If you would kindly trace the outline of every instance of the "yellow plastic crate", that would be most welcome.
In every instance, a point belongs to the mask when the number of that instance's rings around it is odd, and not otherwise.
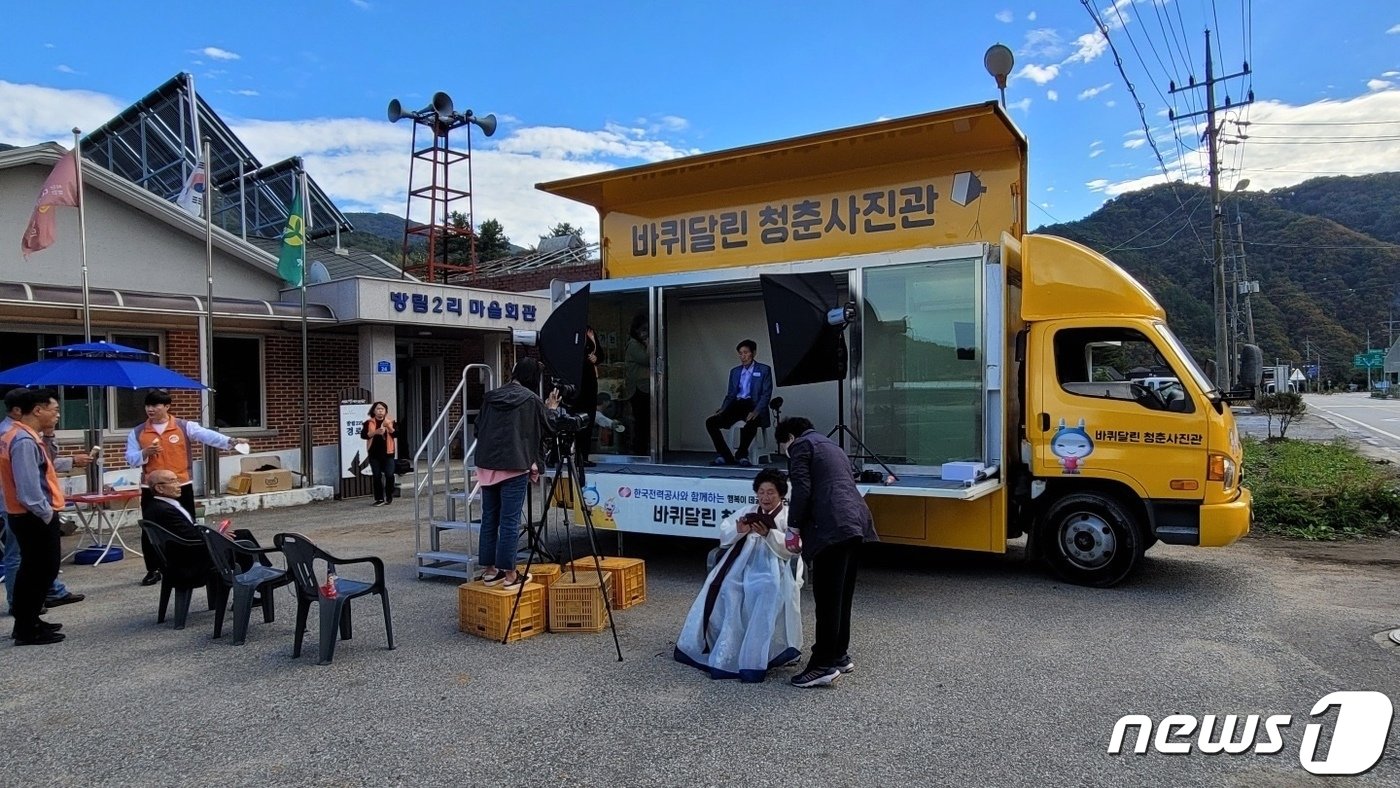
[[[608,626],[608,615],[599,588],[598,573],[579,573],[575,580],[566,572],[547,589],[549,632],[598,632]],[[610,591],[612,576],[604,576],[605,589]]]
[[[547,588],[560,578],[562,570],[561,565],[554,563],[537,563],[530,566],[531,581]],[[516,568],[519,573],[525,572],[525,564],[518,564]]]
[[[641,559],[617,557],[599,557],[598,561],[603,571],[612,576],[611,597],[612,606],[616,610],[624,610],[645,602],[647,593],[646,585],[645,562]],[[577,559],[564,566],[564,573],[568,573],[572,566],[581,578],[584,573],[596,574],[594,558],[590,557]]]
[[[459,585],[459,631],[498,641],[513,642],[545,632],[545,586],[532,582],[525,585],[507,638],[506,627],[516,603],[517,588],[505,589],[498,586],[488,587],[476,582]]]

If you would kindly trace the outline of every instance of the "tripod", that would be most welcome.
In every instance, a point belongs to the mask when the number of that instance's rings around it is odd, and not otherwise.
[[[845,399],[844,395],[845,381],[842,379],[837,381],[838,387],[838,406],[837,425],[827,433],[828,439],[836,434],[840,447],[845,449],[845,437],[849,436],[854,443],[864,453],[858,456],[862,459],[872,459],[882,467],[886,473],[885,484],[891,484],[899,478],[883,459],[869,450],[853,431],[845,424]]]
[[[537,554],[554,560],[543,543],[543,534],[547,528],[549,513],[549,502],[553,500],[562,478],[571,494],[570,499],[582,502],[583,480],[581,470],[574,464],[573,447],[574,434],[560,432],[554,437],[556,458],[544,499],[544,510],[537,526],[527,521],[529,536],[529,548],[524,573],[526,578]],[[589,505],[581,505],[582,516],[599,580],[599,589],[609,621],[619,662],[623,660],[607,587],[604,581],[596,543],[596,536]],[[502,643],[508,642],[510,628],[517,613],[526,582],[521,582],[517,588],[516,597],[505,630]],[[572,538],[569,533],[568,508],[564,508],[564,531],[569,553],[572,575],[576,578],[576,570],[572,566],[574,559]]]

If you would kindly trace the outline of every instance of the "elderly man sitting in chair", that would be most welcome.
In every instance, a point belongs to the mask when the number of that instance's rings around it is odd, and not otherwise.
[[[177,537],[202,543],[202,538],[193,518],[180,502],[181,484],[176,472],[165,469],[152,471],[147,477],[147,485],[155,494],[144,514],[144,519],[162,527]],[[253,547],[260,547],[254,535],[248,529],[237,529],[225,534],[234,540]],[[207,565],[198,568],[213,571],[212,559],[200,548],[201,560]],[[248,560],[240,556],[240,561]],[[243,566],[244,571],[251,567]]]

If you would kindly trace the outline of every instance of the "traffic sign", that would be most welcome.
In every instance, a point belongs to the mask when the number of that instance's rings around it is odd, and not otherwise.
[[[1378,369],[1384,367],[1384,361],[1385,351],[1381,349],[1374,349],[1354,356],[1354,367],[1364,369],[1371,368]]]
[[[1319,374],[1319,365],[1314,363],[1304,365],[1303,368],[1304,373],[1308,379],[1315,380]]]

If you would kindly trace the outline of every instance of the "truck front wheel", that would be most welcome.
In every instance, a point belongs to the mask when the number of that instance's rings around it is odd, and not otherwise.
[[[1063,496],[1049,505],[1041,519],[1040,534],[1041,550],[1054,572],[1065,581],[1080,585],[1099,587],[1111,587],[1123,581],[1137,568],[1145,550],[1145,540],[1130,511],[1114,497],[1096,492],[1078,492]]]

